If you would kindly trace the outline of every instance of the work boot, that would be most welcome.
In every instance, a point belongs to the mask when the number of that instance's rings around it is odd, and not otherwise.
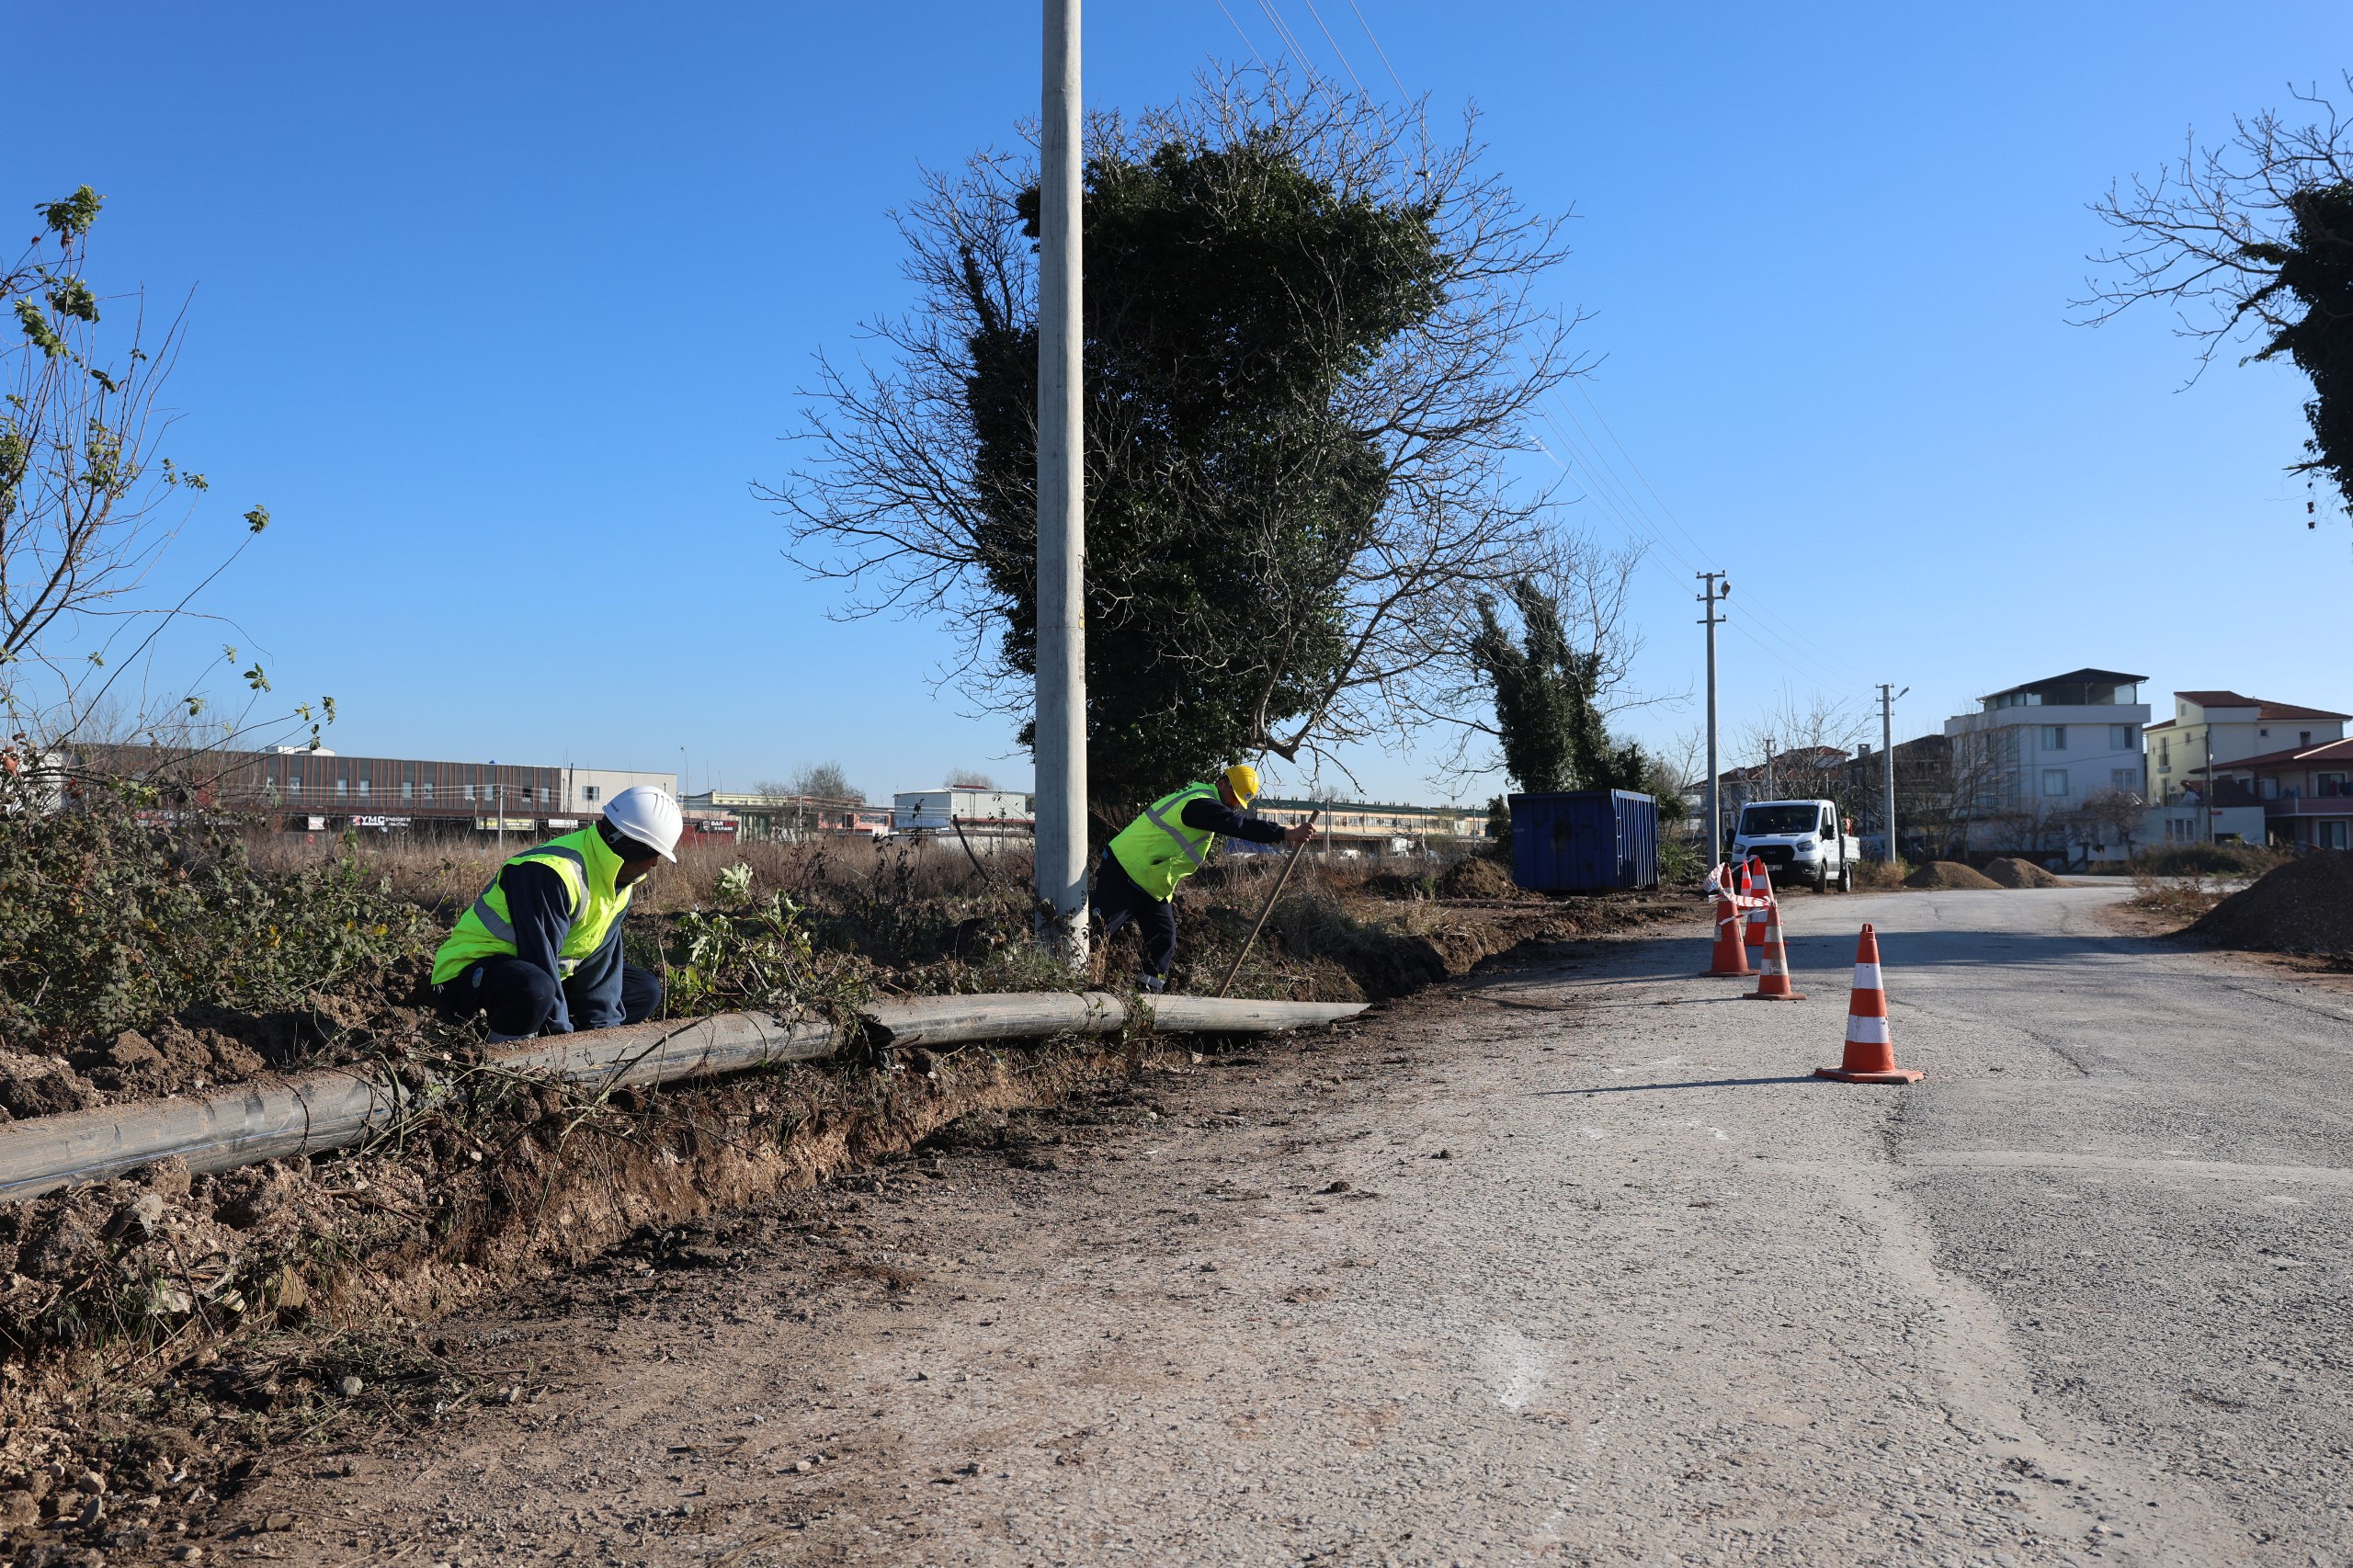
[[[493,1029],[487,1032],[486,1043],[493,1045],[517,1042],[537,1037],[529,1035],[508,1035]]]
[[[1160,994],[1165,992],[1165,978],[1156,974],[1146,974],[1140,979],[1137,987],[1140,993],[1150,994]]]

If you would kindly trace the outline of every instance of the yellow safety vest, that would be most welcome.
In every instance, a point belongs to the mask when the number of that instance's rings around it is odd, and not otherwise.
[[[501,867],[529,863],[548,866],[562,880],[569,894],[571,923],[558,955],[560,976],[568,979],[581,962],[597,952],[629,905],[633,889],[617,889],[614,884],[621,861],[593,825],[516,855]],[[499,876],[494,875],[486,890],[460,917],[435,956],[430,983],[442,984],[484,957],[516,955],[515,931]]]
[[[1190,828],[1182,822],[1182,811],[1195,799],[1218,800],[1216,790],[1197,781],[1159,800],[1110,841],[1108,849],[1136,884],[1155,899],[1169,900],[1178,881],[1202,868],[1214,845],[1216,834]]]

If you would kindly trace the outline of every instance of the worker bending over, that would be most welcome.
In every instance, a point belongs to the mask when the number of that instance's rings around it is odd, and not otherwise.
[[[664,989],[654,973],[622,962],[621,924],[635,884],[660,861],[673,861],[683,825],[679,806],[659,788],[636,786],[620,791],[606,806],[601,823],[524,851],[508,859],[437,951],[430,978],[437,1009],[453,1021],[487,1011],[491,1042],[641,1022],[659,1008]]]
[[[1106,943],[1133,919],[1143,941],[1144,970],[1138,985],[1148,994],[1163,992],[1176,949],[1176,926],[1172,899],[1177,882],[1202,868],[1220,835],[1262,844],[1302,844],[1313,837],[1313,826],[1303,823],[1288,828],[1244,813],[1261,788],[1256,769],[1245,763],[1227,767],[1214,789],[1205,783],[1192,783],[1157,801],[1111,840],[1097,868],[1093,897]]]

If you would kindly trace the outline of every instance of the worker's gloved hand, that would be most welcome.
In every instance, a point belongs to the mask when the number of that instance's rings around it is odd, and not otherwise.
[[[1285,843],[1298,846],[1313,840],[1317,831],[1312,824],[1302,823],[1292,825],[1285,830]]]

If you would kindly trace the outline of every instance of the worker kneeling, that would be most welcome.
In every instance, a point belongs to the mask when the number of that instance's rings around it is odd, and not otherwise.
[[[1176,926],[1172,900],[1177,883],[1203,867],[1220,835],[1262,844],[1303,843],[1313,837],[1314,828],[1303,823],[1288,828],[1244,813],[1260,789],[1256,768],[1241,763],[1226,769],[1216,787],[1193,782],[1156,801],[1110,842],[1097,869],[1093,906],[1102,920],[1107,942],[1132,919],[1143,940],[1144,971],[1138,983],[1145,993],[1163,992],[1176,953]]]
[[[510,858],[437,951],[430,979],[437,1009],[447,1018],[462,1019],[487,1011],[491,1042],[642,1022],[659,1007],[664,989],[654,974],[622,962],[621,926],[633,888],[660,860],[673,861],[683,825],[679,806],[663,790],[641,785],[616,793],[597,824]]]

